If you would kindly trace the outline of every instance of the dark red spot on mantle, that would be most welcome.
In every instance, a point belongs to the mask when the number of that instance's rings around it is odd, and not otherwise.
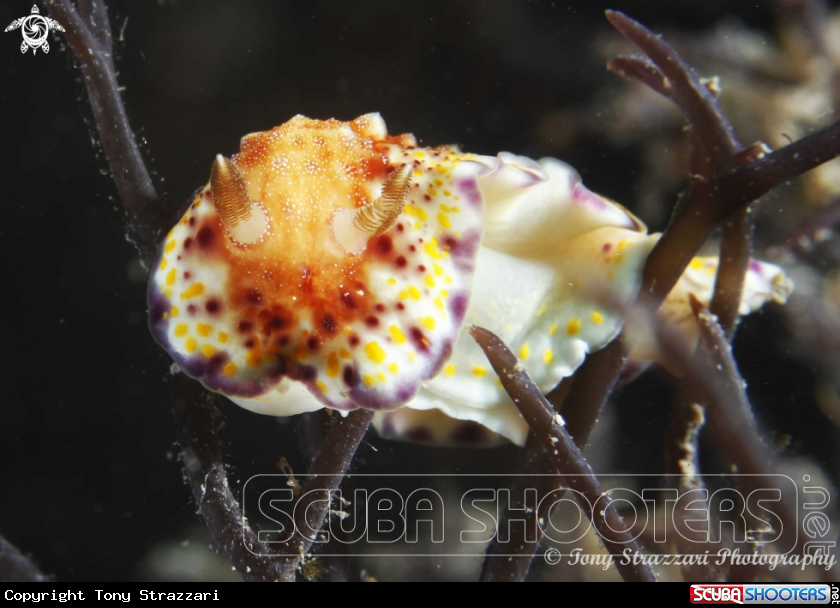
[[[262,333],[267,337],[281,329],[290,327],[292,321],[291,314],[282,307],[276,305],[269,309],[263,309],[258,313],[258,317],[262,326]]]
[[[417,327],[413,327],[410,331],[411,338],[415,345],[417,349],[424,352],[428,350],[430,343],[421,330]]]
[[[199,244],[202,248],[206,248],[211,247],[215,239],[215,233],[212,228],[208,226],[204,226],[197,232],[196,238]]]
[[[353,368],[349,366],[345,366],[343,370],[343,380],[345,384],[349,387],[355,387],[358,383],[358,378]]]
[[[211,299],[206,302],[205,307],[208,313],[213,314],[218,313],[221,309],[221,305],[219,301],[215,299]]]
[[[390,253],[393,249],[393,245],[391,237],[385,235],[378,237],[375,243],[375,249],[380,252],[384,254]]]

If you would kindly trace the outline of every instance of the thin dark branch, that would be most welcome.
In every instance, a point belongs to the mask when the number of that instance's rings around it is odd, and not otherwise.
[[[664,39],[654,34],[639,23],[617,11],[607,11],[606,15],[611,24],[627,39],[639,48],[668,80],[671,86],[671,94],[667,96],[674,100],[684,111],[690,124],[695,131],[695,135],[702,144],[703,153],[716,160],[717,170],[727,170],[731,168],[725,164],[740,148],[729,123],[719,109],[716,98],[705,84],[701,82],[694,71]]]
[[[666,98],[673,100],[673,90],[670,82],[660,70],[650,61],[644,57],[633,55],[621,55],[614,58],[607,63],[607,69],[622,77],[632,78],[639,81]]]
[[[511,531],[511,537],[507,543],[499,542],[499,535],[494,536],[487,548],[480,578],[480,582],[521,582],[526,579],[536,552],[542,539],[542,529],[537,523],[541,516],[547,521],[547,515],[535,509],[523,513],[524,503],[517,498],[517,503],[506,508],[499,521],[496,529],[509,529],[510,507],[518,509],[516,518],[525,520],[525,524]],[[543,449],[533,433],[530,433],[516,468],[518,475],[514,480],[510,492],[510,497],[523,497],[527,489],[535,488],[538,496],[545,496],[558,487],[559,479],[544,474],[551,473],[553,469]],[[534,542],[529,542],[524,531],[537,529],[538,535]]]
[[[332,491],[338,489],[368,428],[373,415],[373,411],[357,410],[344,417],[338,414],[333,414],[336,418],[310,467],[307,483],[303,484],[301,501],[295,507],[295,524],[297,532],[289,542],[281,546],[277,553],[295,558],[290,560],[283,560],[282,570],[284,577],[293,578],[296,570],[320,531],[331,508],[330,500]],[[304,536],[304,531],[314,531],[312,536]]]
[[[46,5],[51,15],[66,28],[65,36],[80,66],[102,146],[109,163],[111,172],[128,217],[129,233],[145,263],[151,261],[162,234],[168,222],[128,121],[118,84],[111,49],[111,35],[103,33],[109,26],[106,9],[103,0],[87,0],[81,5],[88,18],[84,19],[73,7],[70,0],[49,0]]]
[[[77,0],[80,14],[84,22],[88,23],[90,30],[96,38],[102,50],[110,54],[113,52],[112,43],[112,36],[110,22],[105,4],[102,0]]]
[[[566,429],[580,448],[584,450],[602,408],[627,359],[622,340],[617,339],[605,348],[589,356],[586,363],[570,378],[566,378],[548,397],[556,411],[563,411],[566,423]],[[482,581],[525,581],[540,540],[530,544],[523,539],[504,548],[492,541],[488,548],[482,572]],[[518,470],[545,473],[551,469],[545,459],[538,458],[542,451],[538,443],[529,437],[523,458],[525,465]],[[557,480],[547,477],[536,477],[534,483],[539,495],[545,495],[558,486]],[[513,485],[512,496],[523,496],[527,478],[521,478]],[[517,554],[517,557],[494,558],[493,553]],[[506,509],[501,521],[505,521],[508,515]],[[574,403],[577,407],[559,407]]]
[[[580,493],[575,495],[580,505],[601,537],[608,552],[614,555],[620,554],[627,548],[633,555],[641,553],[623,520],[610,502],[597,515],[592,509],[604,495],[603,490],[580,450],[566,429],[564,420],[553,409],[516,357],[494,333],[476,326],[467,326],[468,331],[484,351],[506,390],[528,423],[535,436],[556,469],[564,478],[564,485]],[[648,565],[618,560],[614,563],[619,573],[625,581],[653,582],[657,579]]]
[[[48,580],[48,577],[44,575],[36,565],[13,545],[0,535],[0,583],[35,582],[43,582]]]
[[[178,387],[175,409],[182,459],[186,475],[199,511],[204,520],[217,547],[247,581],[273,581],[294,580],[294,569],[290,574],[284,567],[287,561],[271,556],[275,553],[259,541],[257,536],[243,518],[240,506],[230,490],[218,432],[220,425],[220,413],[216,405],[218,398],[204,389],[199,383],[180,374],[176,380]],[[248,547],[252,547],[259,555],[252,553]]]
[[[587,360],[593,363],[581,368],[575,373],[575,380],[562,408],[562,413],[566,421],[567,430],[581,449],[585,449],[600,412],[623,368],[627,357],[623,341],[620,336],[605,348],[589,356]],[[604,390],[592,391],[590,387],[603,387]]]
[[[710,308],[713,314],[717,316],[729,339],[733,337],[737,324],[745,277],[751,259],[753,223],[750,207],[745,207],[723,222],[720,250],[719,266],[716,278],[713,298]]]
[[[797,177],[810,170],[835,158],[840,155],[840,120],[828,126],[747,164],[739,166],[726,175],[722,175],[709,185],[714,194],[709,202],[709,211],[715,220],[719,221],[780,185]]]

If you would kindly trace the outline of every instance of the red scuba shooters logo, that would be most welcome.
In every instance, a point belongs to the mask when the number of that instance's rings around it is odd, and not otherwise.
[[[739,585],[691,585],[690,592],[690,601],[694,604],[742,604],[744,596],[743,586]]]

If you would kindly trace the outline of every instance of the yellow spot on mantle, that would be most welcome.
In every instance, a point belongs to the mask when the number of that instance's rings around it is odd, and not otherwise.
[[[599,325],[603,324],[604,320],[603,316],[597,311],[593,311],[592,315],[591,316],[592,321],[597,325]]]
[[[439,212],[437,216],[439,223],[446,229],[451,229],[451,222],[447,216],[443,212]]]
[[[702,270],[704,266],[704,264],[700,259],[696,258],[694,258],[690,263],[690,267],[695,270]]]
[[[170,253],[175,249],[176,245],[176,241],[175,240],[171,240],[166,244],[165,249],[164,248],[165,253]]]
[[[428,215],[424,209],[415,206],[411,204],[407,204],[404,209],[407,214],[412,216],[424,222],[428,220]]]
[[[566,329],[567,333],[571,336],[579,335],[581,328],[581,321],[578,317],[574,317],[567,322]]]
[[[177,274],[175,268],[173,268],[167,273],[166,280],[166,285],[171,287],[175,282]]]
[[[549,330],[550,335],[552,335],[552,336],[556,334],[558,330],[558,325],[556,324],[552,324]]]
[[[433,241],[425,244],[424,249],[427,255],[436,260],[440,260],[442,257],[438,247],[438,243],[436,239],[431,240]]]
[[[188,330],[188,329],[187,325],[182,323],[177,325],[174,330],[174,335],[177,337],[182,337],[186,335]]]
[[[369,374],[365,374],[362,376],[362,380],[365,385],[369,387],[373,386],[375,384],[375,380],[374,377]]]
[[[385,352],[378,343],[374,341],[375,342],[370,342],[365,345],[364,350],[365,353],[368,358],[375,363],[380,364],[384,362],[386,358],[386,354]]]
[[[197,323],[197,332],[199,336],[205,337],[210,336],[212,332],[212,328],[210,325],[203,323]]]
[[[414,285],[408,287],[408,292],[411,298],[415,300],[420,300],[422,296],[422,294]]]
[[[546,365],[548,365],[552,363],[554,359],[554,354],[552,349],[547,349],[544,354],[544,355],[543,359]]]
[[[227,342],[228,338],[228,337],[227,333],[223,332],[219,332],[218,337],[218,341],[223,344]]]
[[[427,330],[431,331],[435,329],[435,318],[431,317],[420,318],[419,320],[424,326]]]
[[[195,297],[200,296],[204,293],[205,288],[202,282],[195,282],[186,289],[180,296],[182,301]]]
[[[486,376],[488,370],[485,368],[481,366],[474,366],[473,365],[472,370],[473,375],[477,378],[482,378]]]
[[[246,357],[246,362],[248,366],[254,367],[258,367],[262,362],[262,358],[261,354],[259,350],[255,348],[249,351]]]
[[[171,308],[170,313],[173,318],[177,317],[179,314],[179,310],[177,306],[173,305]]]
[[[204,345],[201,350],[202,354],[206,357],[208,358],[212,357],[215,353],[216,352],[214,347],[210,345]]]
[[[430,288],[434,288],[436,284],[433,276],[429,275],[427,275],[424,281],[426,285]]]
[[[519,351],[519,358],[523,361],[527,361],[530,355],[530,348],[527,343],[523,344]]]
[[[402,344],[406,342],[406,337],[400,328],[395,325],[391,325],[389,329],[392,339],[398,344]]]
[[[339,375],[339,362],[338,355],[335,351],[331,351],[328,355],[327,360],[327,368],[326,372],[328,377],[333,378]]]
[[[452,364],[447,364],[444,369],[443,372],[445,376],[449,377],[453,376],[456,372],[456,367]]]
[[[222,371],[225,376],[231,376],[237,372],[237,367],[234,363],[230,362],[223,367]]]
[[[389,371],[393,374],[397,374],[399,369],[398,364],[396,363],[391,363],[389,366]]]
[[[329,391],[326,385],[321,380],[317,380],[319,381],[316,381],[316,385],[321,392],[325,394]]]
[[[195,339],[189,336],[185,342],[184,346],[187,353],[191,354],[195,351],[197,347],[197,343]]]

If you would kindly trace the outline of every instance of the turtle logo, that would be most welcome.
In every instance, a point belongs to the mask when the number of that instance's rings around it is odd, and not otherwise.
[[[40,47],[45,53],[49,53],[49,45],[47,41],[48,34],[50,30],[65,31],[63,27],[56,21],[47,17],[40,15],[37,6],[33,5],[32,10],[30,15],[15,20],[4,30],[7,32],[20,28],[22,33],[23,39],[20,52],[25,53],[31,47],[34,55]]]

